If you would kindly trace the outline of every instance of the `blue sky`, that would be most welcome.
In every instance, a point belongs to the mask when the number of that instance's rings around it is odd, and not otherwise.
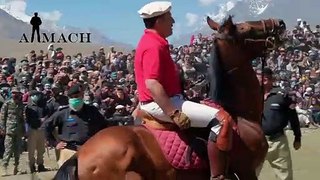
[[[50,12],[58,10],[62,15],[57,24],[61,26],[67,25],[77,27],[92,27],[97,29],[104,33],[109,37],[115,40],[132,44],[136,44],[144,29],[142,21],[138,15],[137,12],[143,5],[152,1],[148,0],[94,0],[90,1],[86,0],[41,0],[27,0],[26,14],[32,15],[34,11]],[[217,8],[218,1],[222,2],[222,0],[172,0],[173,6],[172,12],[176,21],[175,30],[176,36],[182,33],[187,33],[193,30],[199,24],[200,18],[204,18],[207,12],[214,12]],[[189,14],[187,19],[186,17],[188,12]]]

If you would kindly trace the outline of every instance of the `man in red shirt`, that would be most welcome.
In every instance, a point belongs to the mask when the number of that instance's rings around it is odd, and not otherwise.
[[[180,80],[176,66],[170,55],[169,45],[167,39],[172,33],[173,22],[175,22],[171,14],[171,2],[157,1],[146,5],[139,10],[139,14],[143,19],[146,29],[136,49],[135,62],[135,74],[140,104],[140,108],[160,120],[177,124],[182,130],[191,127],[206,127],[211,128],[208,144],[208,156],[209,156],[212,179],[224,179],[226,168],[227,157],[225,152],[230,151],[232,142],[232,119],[230,115],[222,109],[217,109],[204,105],[185,100],[181,94],[183,89],[180,85]]]

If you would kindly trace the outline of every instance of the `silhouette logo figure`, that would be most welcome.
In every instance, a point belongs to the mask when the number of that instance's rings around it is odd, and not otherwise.
[[[38,17],[38,13],[36,12],[35,12],[33,17],[31,19],[30,23],[32,26],[32,31],[31,42],[35,41],[34,40],[34,34],[36,30],[37,33],[37,39],[39,43],[40,41],[40,26],[42,23],[41,19],[42,18]]]

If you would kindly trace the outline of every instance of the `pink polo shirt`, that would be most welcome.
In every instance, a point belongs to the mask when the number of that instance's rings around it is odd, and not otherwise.
[[[168,96],[170,97],[175,95],[181,93],[180,78],[175,64],[172,59],[170,54],[168,41],[155,32],[150,30],[146,29],[143,34],[136,49],[135,59],[134,63],[135,71],[135,77],[137,85],[137,89],[139,94],[139,102],[149,101],[153,100],[151,93],[147,88],[145,82],[148,79],[153,79],[158,80],[163,87]]]

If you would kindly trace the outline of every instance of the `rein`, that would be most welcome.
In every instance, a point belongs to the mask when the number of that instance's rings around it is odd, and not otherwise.
[[[265,59],[266,59],[265,56],[263,56],[259,59],[261,59],[262,65],[261,69],[262,73],[261,72],[262,82],[264,78],[264,74],[263,71],[265,67],[265,62],[266,64]],[[261,86],[262,98],[262,111],[263,113],[264,105],[264,90],[265,88],[263,82]]]

